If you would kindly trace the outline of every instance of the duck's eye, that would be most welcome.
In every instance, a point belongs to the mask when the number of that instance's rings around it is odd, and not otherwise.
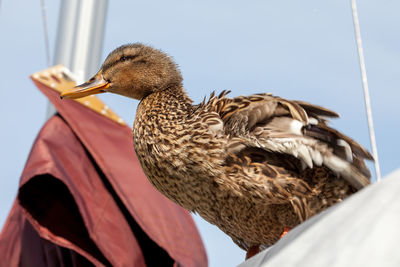
[[[137,57],[137,55],[124,55],[118,60],[122,61],[131,60]]]

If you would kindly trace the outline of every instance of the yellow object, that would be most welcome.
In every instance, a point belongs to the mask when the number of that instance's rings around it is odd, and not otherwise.
[[[76,85],[75,78],[74,80],[73,75],[69,70],[69,69],[61,65],[58,65],[42,71],[37,72],[31,75],[32,79],[41,83],[61,93],[69,90]],[[93,95],[73,100],[80,103],[90,109],[120,124],[125,126],[125,121],[115,113],[102,101],[97,97]]]

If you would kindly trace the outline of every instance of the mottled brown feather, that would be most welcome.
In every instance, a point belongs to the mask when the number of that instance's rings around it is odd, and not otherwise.
[[[362,146],[343,134],[327,126],[325,117],[338,117],[336,113],[325,108],[300,101],[291,101],[268,94],[259,94],[227,98],[228,91],[224,91],[217,96],[214,92],[200,104],[194,105],[183,89],[181,76],[173,60],[161,51],[139,44],[122,46],[109,55],[99,72],[109,84],[109,91],[141,100],[136,113],[133,129],[134,148],[142,167],[150,182],[163,194],[183,207],[202,216],[206,220],[216,225],[233,239],[243,250],[256,245],[270,246],[277,241],[285,227],[294,227],[311,216],[344,199],[369,183],[369,173],[363,160],[373,158]],[[129,55],[130,60],[121,62],[121,55]]]

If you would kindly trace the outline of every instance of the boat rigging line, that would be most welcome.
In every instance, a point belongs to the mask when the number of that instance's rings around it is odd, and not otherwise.
[[[357,45],[357,49],[359,58],[360,70],[361,70],[362,82],[364,92],[364,96],[366,112],[368,122],[370,139],[373,157],[374,157],[376,180],[378,183],[381,179],[381,176],[377,148],[374,128],[373,124],[373,120],[371,107],[369,91],[365,64],[363,48],[358,16],[356,0],[351,0],[352,13],[353,17],[353,21],[355,37]]]
[[[50,47],[48,33],[48,26],[46,12],[45,0],[40,0],[41,3],[42,19],[44,33],[44,37],[46,54],[47,67],[49,67],[51,66]]]

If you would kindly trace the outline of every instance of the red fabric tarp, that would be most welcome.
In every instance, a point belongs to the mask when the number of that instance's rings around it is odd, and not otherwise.
[[[14,205],[0,236],[0,266],[144,266],[207,266],[207,259],[201,239],[189,213],[164,197],[152,187],[143,173],[134,152],[131,131],[128,126],[122,126],[86,108],[77,102],[69,100],[60,100],[58,93],[38,82],[34,82],[57,108],[59,115],[53,116],[41,130],[34,144],[21,178],[18,199]]]

